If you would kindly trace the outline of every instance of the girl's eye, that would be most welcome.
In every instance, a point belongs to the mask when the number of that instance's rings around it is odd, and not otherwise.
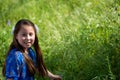
[[[22,34],[22,36],[26,36],[26,34]]]
[[[34,34],[32,33],[28,34],[31,36]]]

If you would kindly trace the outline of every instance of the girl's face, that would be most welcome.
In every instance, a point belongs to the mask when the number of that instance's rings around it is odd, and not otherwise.
[[[34,44],[35,38],[35,32],[33,27],[28,25],[22,25],[22,26],[17,35],[16,38],[19,44],[24,48],[26,49],[24,50],[26,50]]]

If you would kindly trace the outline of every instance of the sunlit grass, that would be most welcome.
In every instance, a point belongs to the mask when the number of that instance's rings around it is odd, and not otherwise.
[[[3,3],[1,0],[0,3],[0,25],[1,23],[0,32],[1,32],[0,37],[0,45],[1,43],[0,52],[0,61],[2,66],[4,59],[5,61],[4,55],[6,52],[11,41],[12,37],[11,30],[12,28],[19,19],[24,18],[30,19],[32,21],[36,24],[38,25],[40,30],[38,34],[39,40],[39,42],[44,54],[44,58],[47,66],[49,70],[56,74],[58,74],[62,76],[64,80],[104,80],[110,80],[107,78],[111,78],[111,80],[113,80],[110,75],[111,74],[112,74],[119,77],[118,74],[120,74],[116,69],[120,69],[118,63],[116,68],[115,66],[114,68],[115,58],[119,61],[118,54],[120,51],[119,49],[120,45],[119,46],[120,42],[119,35],[120,37],[119,29],[120,31],[119,24],[120,21],[119,16],[120,12],[119,14],[120,9],[119,4],[117,1],[111,0],[58,0],[31,0],[33,1],[25,0],[11,0],[7,1],[7,0]],[[108,65],[108,57],[110,61]],[[111,68],[108,67],[111,66]]]

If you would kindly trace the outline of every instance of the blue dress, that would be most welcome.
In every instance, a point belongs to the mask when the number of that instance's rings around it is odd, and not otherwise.
[[[21,52],[15,48],[13,49],[12,49],[7,57],[6,62],[6,72],[5,76],[6,74],[6,79],[9,79],[7,78],[14,80],[34,80],[34,76],[31,76],[29,72],[27,70],[27,66],[25,62],[25,59],[22,53],[23,52]],[[31,47],[30,49],[29,47],[28,52],[28,56],[32,59],[35,64],[36,64],[36,57],[34,52]]]

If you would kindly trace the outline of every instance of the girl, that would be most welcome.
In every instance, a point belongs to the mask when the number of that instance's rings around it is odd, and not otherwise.
[[[55,75],[48,71],[44,63],[41,50],[38,43],[37,30],[37,29],[34,24],[30,21],[25,19],[23,19],[17,22],[13,31],[13,40],[11,44],[7,53],[7,55],[4,67],[3,68],[3,74],[6,78],[6,80],[34,80],[34,76],[36,72],[39,76],[45,77],[43,76],[47,76],[52,80],[61,80],[61,77],[57,75]],[[31,48],[33,45],[34,50]]]

